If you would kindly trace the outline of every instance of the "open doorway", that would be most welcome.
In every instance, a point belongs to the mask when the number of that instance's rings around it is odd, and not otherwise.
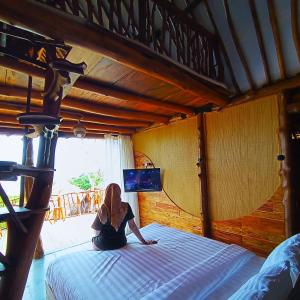
[[[67,139],[59,139],[57,145],[55,163],[55,171],[52,190],[52,194],[49,205],[50,209],[43,226],[41,234],[45,254],[77,245],[90,241],[94,233],[91,228],[91,225],[102,200],[104,187],[104,181],[105,145],[103,139],[86,139],[71,138]]]
[[[104,178],[105,144],[104,139],[96,139],[60,138],[58,141],[55,162],[55,169],[52,193],[49,205],[50,209],[46,216],[41,233],[43,248],[46,254],[90,241],[94,233],[90,227],[92,223],[103,196],[104,182]],[[13,161],[21,164],[22,158],[23,138],[19,135],[0,135],[1,146],[0,151],[1,160],[6,161]],[[8,195],[13,205],[18,206],[20,197],[20,176],[17,181],[8,182],[2,182],[2,186]],[[6,223],[1,223],[0,232],[0,251],[5,252],[6,244]],[[38,139],[33,139],[33,161],[36,162],[38,151]],[[0,206],[3,206],[2,200],[0,197]]]

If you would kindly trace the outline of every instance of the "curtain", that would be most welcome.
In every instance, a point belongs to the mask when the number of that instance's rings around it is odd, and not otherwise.
[[[124,201],[129,203],[135,216],[135,221],[138,227],[140,227],[140,222],[139,211],[137,193],[135,192],[129,192],[125,193],[124,191],[123,176],[123,169],[133,169],[135,166],[134,161],[133,146],[131,138],[128,136],[120,136],[120,160],[121,170],[120,174],[122,185],[121,183],[122,195]]]
[[[123,201],[129,203],[135,216],[135,221],[138,227],[140,227],[139,208],[138,206],[137,193],[124,193],[123,174],[123,169],[130,169],[134,168],[134,160],[132,140],[129,136],[114,136],[110,134],[107,134],[104,136],[105,140],[105,166],[104,171],[105,187],[110,183],[117,183],[121,188],[122,194],[121,196]],[[129,233],[128,227],[125,233]]]
[[[106,186],[111,183],[116,183],[120,185],[121,187],[121,165],[120,161],[121,157],[120,148],[120,140],[118,136],[114,136],[110,134],[106,134],[105,136],[104,134],[105,142],[105,154],[104,180],[105,186]]]

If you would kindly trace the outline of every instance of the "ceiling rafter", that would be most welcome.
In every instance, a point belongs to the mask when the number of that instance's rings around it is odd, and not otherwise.
[[[96,115],[106,116],[129,120],[138,120],[152,122],[167,123],[170,117],[163,115],[146,112],[133,110],[129,110],[109,105],[101,105],[94,103],[90,100],[84,100],[80,98],[67,97],[63,99],[61,106],[64,109],[79,111],[84,111],[82,112],[90,113]],[[11,96],[16,96],[18,95],[11,94]],[[34,98],[34,94],[32,97]],[[40,97],[37,99],[41,99]]]
[[[215,33],[219,42],[219,44],[223,53],[225,61],[228,67],[233,86],[238,93],[239,95],[241,92],[241,91],[238,84],[234,74],[232,65],[227,52],[223,41],[221,37],[220,33],[218,29],[211,10],[207,0],[204,0],[205,5],[210,19],[214,28]]]
[[[147,120],[152,122],[167,123],[169,119],[169,117],[162,115],[151,113],[140,111],[128,110],[115,107],[107,105],[98,105],[89,101],[90,102],[84,101],[80,99],[67,97],[63,99],[62,104],[62,108],[81,110],[85,112],[102,115],[132,120],[143,120],[143,121]]]
[[[20,135],[24,136],[24,126],[22,126],[18,124],[14,124],[2,122],[0,120],[0,132],[1,134],[16,135]],[[93,130],[89,130],[87,129],[85,138],[95,138],[99,139],[100,138],[104,138],[104,134],[108,133],[104,131],[101,132]],[[60,128],[58,132],[58,136],[61,137],[67,138],[74,137],[73,129],[65,127],[67,128]],[[131,135],[129,134],[123,134],[126,135]]]
[[[143,46],[133,42],[100,27],[92,26],[88,25],[83,21],[78,18],[58,11],[48,6],[35,2],[28,2],[24,3],[17,0],[11,0],[8,2],[0,2],[0,12],[2,20],[33,30],[37,31],[41,34],[64,40],[68,44],[85,48],[108,57],[135,70],[168,83],[181,89],[199,96],[208,101],[217,105],[225,105],[228,101],[229,90],[215,81],[207,80],[172,62]],[[167,1],[157,0],[167,6],[171,5],[174,9],[173,5]],[[73,33],[76,27],[76,34]]]
[[[118,126],[139,128],[137,127],[145,127],[150,126],[151,122],[140,121],[117,119],[119,118],[110,118],[102,116],[84,113],[80,111],[73,110],[69,111],[62,109],[60,111],[60,116],[67,120],[81,120],[85,122],[93,123],[98,124]],[[8,112],[10,111],[16,113],[23,113],[26,109],[26,105],[25,101],[21,102],[11,102],[11,95],[6,101],[2,100],[0,102],[0,110]],[[3,87],[0,87],[0,94],[19,94],[15,97],[26,99],[26,89],[22,89],[13,87],[5,87],[6,92],[3,91]],[[40,111],[42,106],[42,102],[36,104],[31,104],[30,111],[35,112]],[[32,99],[35,99],[34,95]],[[32,92],[35,94],[35,91]]]
[[[290,78],[286,78],[278,81],[269,85],[258,89],[254,91],[251,91],[237,97],[233,98],[232,102],[225,107],[227,107],[243,103],[250,101],[254,99],[265,97],[267,96],[281,93],[287,90],[296,88],[300,86],[300,75],[296,75],[296,76]]]
[[[300,39],[298,23],[298,13],[299,1],[297,0],[291,0],[291,17],[292,33],[295,46],[297,54],[298,60],[300,63]]]
[[[159,100],[151,97],[138,94],[134,93],[130,91],[100,82],[89,81],[86,77],[81,77],[75,82],[74,87],[102,95],[108,96],[123,100],[130,102],[141,103],[175,112],[183,113],[188,115],[192,115],[194,113],[194,109],[190,107],[174,103]],[[20,72],[40,78],[44,79],[44,69],[36,67],[23,63],[17,61],[13,59],[4,57],[0,57],[0,65]]]
[[[224,5],[225,9],[225,16],[228,23],[232,38],[234,43],[240,59],[245,71],[250,87],[251,90],[254,90],[255,87],[252,75],[248,64],[244,54],[237,34],[234,26],[229,6],[228,1],[229,0],[223,0]]]
[[[259,46],[263,64],[265,75],[267,82],[267,84],[269,84],[271,80],[270,69],[267,57],[267,54],[266,49],[264,44],[263,39],[262,33],[258,18],[256,9],[255,2],[254,0],[249,0],[249,3],[253,21],[256,33],[257,40],[258,42],[258,46]]]
[[[282,49],[282,44],[279,29],[275,8],[273,0],[268,0],[268,4],[269,16],[273,34],[277,55],[278,62],[280,74],[280,79],[282,79],[286,78],[286,71],[283,54]]]
[[[83,123],[87,130],[92,130],[108,132],[122,133],[127,134],[131,134],[135,132],[135,129],[131,128],[104,125],[100,124],[93,124],[85,122],[80,122]],[[0,123],[10,124],[19,125],[19,123],[15,116],[11,116],[2,114],[0,114]],[[74,127],[77,123],[76,121],[62,120],[60,127],[62,129],[73,129]]]

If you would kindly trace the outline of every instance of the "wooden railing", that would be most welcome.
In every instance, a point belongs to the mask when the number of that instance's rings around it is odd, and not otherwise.
[[[55,222],[58,220],[63,220],[68,217],[79,216],[83,214],[91,213],[95,213],[99,208],[101,204],[103,197],[103,190],[92,190],[94,191],[73,192],[57,195],[51,195],[49,204],[50,208],[49,212],[46,217],[46,221],[47,220]]]
[[[155,51],[170,58],[200,74],[219,81],[223,81],[223,68],[219,53],[219,49],[215,36],[194,21],[187,15],[170,2],[166,0],[111,0],[107,1],[99,0],[37,0],[35,1],[49,5],[65,12],[85,19],[89,22],[105,28],[124,37],[140,42]]]
[[[59,220],[63,220],[69,217],[79,216],[83,214],[96,213],[102,203],[104,190],[98,190],[77,192],[77,193],[72,192],[59,195],[51,195],[49,203],[49,210],[46,215],[45,219],[53,223]],[[12,204],[18,206],[19,202],[19,197],[17,196],[10,199]],[[7,227],[6,223],[0,223],[0,238],[1,236],[1,229],[6,229]],[[4,206],[0,197],[0,207]]]

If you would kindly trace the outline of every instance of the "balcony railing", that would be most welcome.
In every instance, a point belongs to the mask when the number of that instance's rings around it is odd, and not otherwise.
[[[102,27],[129,39],[137,41],[147,46],[156,52],[166,56],[186,66],[199,74],[204,75],[218,81],[223,81],[223,68],[219,53],[219,49],[215,36],[206,30],[187,15],[170,2],[166,0],[57,0],[35,0],[48,5],[49,5],[67,13],[83,18],[89,22]]]
[[[50,221],[50,223],[54,223],[59,220],[64,220],[65,218],[79,216],[85,214],[92,213],[96,213],[100,206],[103,200],[104,190],[98,189],[90,191],[73,192],[57,195],[51,195],[49,203],[49,210],[46,214],[45,219],[46,220]],[[19,205],[19,197],[17,196],[15,197],[10,197],[10,200],[14,207]],[[0,239],[1,237],[1,229],[7,229],[6,223],[0,223]],[[0,200],[0,207],[4,207],[4,203]]]
[[[104,190],[92,190],[94,191],[73,192],[57,195],[51,195],[50,199],[49,204],[50,209],[46,216],[46,220],[48,220],[51,222],[55,222],[58,220],[63,220],[69,217],[79,216],[83,214],[92,213],[96,213],[100,206],[103,198]]]

